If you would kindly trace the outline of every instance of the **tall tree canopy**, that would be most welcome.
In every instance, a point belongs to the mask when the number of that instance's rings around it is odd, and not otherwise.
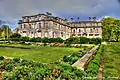
[[[103,18],[101,22],[102,22],[103,30],[102,28],[103,34],[103,40],[110,41],[112,40],[117,41],[119,40],[119,35],[120,35],[119,31],[120,27],[120,20],[113,18],[109,17],[107,18]]]
[[[8,25],[2,25],[0,28],[0,36],[4,38],[10,37],[11,33],[12,35],[12,30],[10,29]]]

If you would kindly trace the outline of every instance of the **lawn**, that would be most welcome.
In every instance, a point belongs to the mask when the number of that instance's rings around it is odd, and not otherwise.
[[[21,44],[15,46],[19,46],[32,48],[34,49],[23,49],[9,48],[0,48],[0,56],[14,57],[19,58],[30,60],[37,61],[45,63],[48,63],[53,62],[59,59],[60,58],[61,58],[66,55],[68,55],[74,52],[79,52],[77,51],[85,49],[83,48],[73,48],[59,47],[53,47],[43,46],[29,45],[19,45]],[[0,45],[4,45],[5,44],[0,44]],[[11,46],[10,44],[7,46]]]
[[[117,78],[119,77],[119,79],[120,80],[120,42],[112,42],[114,43],[110,43],[104,46],[104,72],[103,76],[108,77],[106,78],[109,78],[104,80],[118,80]]]

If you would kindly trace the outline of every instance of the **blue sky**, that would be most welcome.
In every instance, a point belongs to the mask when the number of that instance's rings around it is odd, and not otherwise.
[[[28,15],[36,14],[40,13],[51,12],[53,13],[53,15],[63,18],[71,19],[69,18],[72,17],[76,19],[78,17],[80,17],[81,20],[87,20],[89,16],[96,16],[98,20],[106,16],[117,17],[115,18],[120,18],[120,0],[0,0],[0,20],[6,21],[8,25],[12,28],[15,28],[17,25],[18,20],[21,19],[21,16]]]

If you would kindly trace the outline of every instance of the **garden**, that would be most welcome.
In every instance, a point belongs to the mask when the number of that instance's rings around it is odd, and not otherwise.
[[[0,71],[1,79],[6,80],[49,80],[87,80],[87,77],[92,76],[90,75],[95,74],[91,77],[96,77],[99,71],[100,63],[100,57],[102,52],[103,46],[101,45],[98,50],[94,57],[87,66],[85,70],[86,71],[84,71],[72,66],[75,62],[81,58],[90,50],[95,46],[98,44],[101,44],[101,39],[99,38],[94,39],[96,38],[91,39],[84,37],[71,37],[66,40],[62,40],[61,38],[34,38],[22,37],[14,38],[14,36],[9,40],[0,42]],[[59,46],[62,44],[64,44],[64,46]]]
[[[101,45],[98,50],[96,54],[94,59],[88,64],[88,66],[85,71],[83,71],[79,69],[75,68],[77,67],[72,67],[71,64],[72,64],[80,58],[86,53],[85,49],[83,50],[77,51],[79,52],[74,52],[68,56],[67,54],[63,57],[59,58],[57,61],[50,63],[43,63],[36,61],[23,59],[17,58],[6,58],[2,56],[0,58],[0,67],[1,75],[3,79],[4,80],[40,80],[38,79],[43,80],[87,80],[86,76],[87,77],[88,77],[92,75],[93,73],[94,75],[92,76],[97,76],[99,69],[98,71],[100,64],[100,58],[102,51],[103,46]]]

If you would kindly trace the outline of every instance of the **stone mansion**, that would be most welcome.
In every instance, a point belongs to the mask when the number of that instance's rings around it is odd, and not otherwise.
[[[71,22],[70,22],[66,19],[64,19],[57,17],[52,16],[52,14],[47,12],[46,14],[40,14],[29,16],[24,16],[23,15],[22,20],[19,20],[17,30],[18,28],[18,33],[22,35],[22,36],[26,36],[31,38],[34,37],[40,37],[44,38],[42,37],[54,38],[61,37],[59,38],[65,39],[69,38],[71,36],[80,36],[78,37],[83,36],[89,38],[98,38],[96,37],[102,38],[102,26],[101,22],[95,21],[97,20],[80,21],[74,22],[72,18],[71,17]]]

